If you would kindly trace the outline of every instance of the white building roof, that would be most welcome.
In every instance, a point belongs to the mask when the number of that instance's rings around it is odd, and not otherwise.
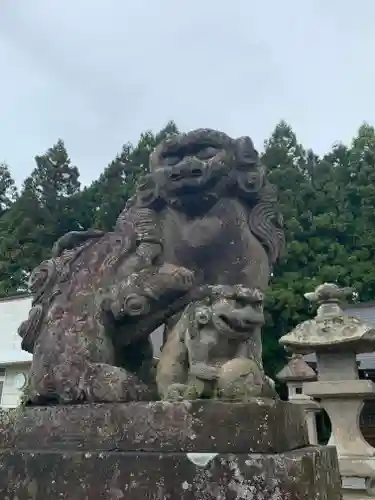
[[[282,381],[288,382],[289,381],[305,381],[312,380],[316,378],[316,374],[314,370],[308,365],[301,355],[296,354],[292,356],[290,360],[276,376],[276,378]]]
[[[21,339],[18,335],[17,331],[22,321],[27,320],[31,304],[31,296],[22,296],[20,297],[12,297],[8,299],[4,299],[0,300],[0,366],[31,361],[32,355],[26,352],[21,349]]]

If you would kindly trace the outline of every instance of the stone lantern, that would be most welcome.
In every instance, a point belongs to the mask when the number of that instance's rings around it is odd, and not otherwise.
[[[301,405],[304,410],[310,444],[318,444],[316,421],[315,414],[321,410],[320,405],[309,396],[303,393],[303,382],[317,379],[316,378],[316,373],[304,360],[302,354],[293,354],[287,365],[277,374],[277,378],[281,381],[286,383],[288,391],[288,400],[293,403]]]
[[[375,397],[375,385],[372,381],[359,379],[356,355],[360,353],[373,352],[375,348],[375,328],[353,317],[345,316],[340,304],[353,292],[348,288],[340,288],[334,284],[326,283],[317,287],[315,292],[304,294],[309,301],[318,305],[317,313],[314,319],[305,321],[280,339],[282,345],[293,352],[299,354],[316,353],[317,362],[318,380],[303,383],[303,393],[320,400],[321,407],[324,408],[331,420],[332,434],[329,444],[335,444],[338,453],[341,476],[346,477],[361,477],[366,479],[366,486],[369,494],[375,495],[375,449],[366,442],[359,427],[359,417],[364,404],[364,400]]]

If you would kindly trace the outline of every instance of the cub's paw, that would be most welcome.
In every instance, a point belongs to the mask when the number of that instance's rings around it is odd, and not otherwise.
[[[163,397],[163,400],[174,402],[181,401],[185,399],[185,394],[188,388],[188,386],[184,384],[177,384],[177,383],[169,386],[166,391]]]

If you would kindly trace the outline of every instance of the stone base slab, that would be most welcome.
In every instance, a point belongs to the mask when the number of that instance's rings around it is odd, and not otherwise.
[[[373,478],[375,483],[375,457],[363,456],[340,456],[339,459],[340,470],[343,477]]]
[[[370,500],[368,494],[367,496],[366,492],[361,491],[347,490],[343,490],[343,500]]]
[[[32,452],[6,451],[0,452],[0,499],[5,500],[45,500],[49,499],[70,500],[144,500],[306,500],[342,500],[341,485],[335,449],[328,447],[310,447],[281,454],[216,454],[209,455],[169,452],[50,452],[46,451]]]
[[[303,412],[298,405],[268,399],[255,399],[245,404],[216,401],[170,402],[140,402],[125,404],[111,404],[20,408],[4,414],[0,427],[0,500],[100,500],[194,500],[341,500],[341,484],[335,447],[309,447]]]
[[[32,407],[20,408],[7,413],[0,424],[0,449],[34,450],[83,451],[109,451],[194,452],[247,453],[251,452],[272,453],[284,452],[309,445],[303,413],[300,407],[290,403],[268,399],[255,399],[248,403],[228,403],[217,401],[200,401],[171,403],[167,402],[139,402],[123,404],[110,404]]]

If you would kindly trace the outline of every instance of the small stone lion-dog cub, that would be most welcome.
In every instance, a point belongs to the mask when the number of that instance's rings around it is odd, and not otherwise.
[[[170,332],[161,354],[157,369],[157,384],[160,397],[164,400],[172,401],[202,399],[218,399],[244,402],[253,397],[277,397],[271,380],[264,374],[261,357],[261,328],[264,323],[263,302],[263,295],[259,290],[245,288],[240,285],[234,286],[212,286],[210,296],[188,305],[177,324]]]

